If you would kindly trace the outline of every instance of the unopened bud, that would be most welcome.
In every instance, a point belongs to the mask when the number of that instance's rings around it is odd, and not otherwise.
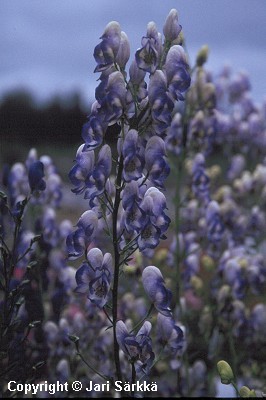
[[[170,42],[170,43],[177,39],[179,34],[180,34],[182,28],[179,24],[178,21],[178,17],[177,10],[173,9],[172,9],[166,19],[165,24],[163,28],[163,32],[166,40]]]
[[[203,255],[201,259],[201,261],[203,268],[207,271],[213,271],[215,267],[215,263],[213,259],[214,258],[212,258],[208,255]]]
[[[197,294],[200,294],[202,291],[203,287],[203,283],[202,279],[194,275],[193,277],[192,275],[190,282],[193,288]]]
[[[228,363],[226,361],[222,360],[217,363],[218,374],[219,373],[221,379],[221,383],[225,384],[229,384],[233,382],[234,380],[234,375],[232,369]]]
[[[162,248],[158,250],[155,255],[155,261],[156,265],[159,264],[164,263],[166,261],[168,253],[168,250],[166,248]]]
[[[134,265],[125,265],[124,268],[124,273],[131,275],[134,275],[136,273],[137,269],[138,268]]]
[[[123,69],[125,68],[125,66],[129,59],[130,55],[130,46],[128,38],[125,32],[122,31],[121,34],[121,39],[119,49],[116,57],[116,61],[119,66]]]
[[[254,390],[250,390],[248,387],[244,386],[242,386],[239,391],[240,397],[244,398],[253,397],[257,397],[255,392]]]
[[[204,45],[199,51],[197,55],[196,61],[196,65],[199,67],[203,66],[206,62],[208,58],[209,50],[208,46],[206,45]]]

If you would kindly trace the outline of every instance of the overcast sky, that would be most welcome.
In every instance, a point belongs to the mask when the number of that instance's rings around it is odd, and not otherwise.
[[[29,88],[39,99],[46,99],[55,93],[64,94],[74,89],[81,91],[85,99],[89,101],[93,99],[98,75],[93,73],[95,65],[93,51],[107,23],[112,20],[117,20],[128,36],[131,44],[132,55],[140,45],[141,38],[146,32],[146,26],[149,21],[154,21],[161,33],[166,16],[173,7],[177,9],[189,52],[190,60],[194,60],[197,50],[204,44],[209,44],[210,50],[208,68],[217,73],[225,63],[229,63],[235,71],[244,69],[250,74],[253,90],[253,96],[256,101],[261,101],[266,93],[266,0],[260,0],[61,0],[0,0],[0,97],[6,90],[20,87]]]

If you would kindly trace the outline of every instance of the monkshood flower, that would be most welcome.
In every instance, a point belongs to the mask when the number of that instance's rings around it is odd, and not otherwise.
[[[72,168],[69,173],[69,178],[71,182],[76,188],[71,190],[77,194],[83,193],[87,186],[87,182],[88,178],[92,173],[94,166],[95,158],[94,151],[87,150],[84,144],[78,148],[76,155],[76,160],[75,158],[76,164]]]
[[[231,286],[234,296],[238,299],[240,299],[244,297],[246,291],[247,285],[248,284],[246,275],[244,270],[241,266],[241,263],[236,259],[229,259],[225,265],[224,270],[224,276],[227,283]]]
[[[100,105],[100,110],[98,111],[104,123],[108,123],[108,125],[111,125],[118,121],[121,116],[122,116],[125,109],[126,101],[126,94],[127,92],[124,78],[122,72],[116,71],[110,74],[106,79],[104,79],[96,89],[95,94],[96,99]]]
[[[216,120],[215,116],[211,115],[211,116],[207,115],[200,109],[191,120],[189,124],[187,140],[188,144],[187,146],[197,152],[201,152],[205,154],[210,152],[212,149],[212,145],[214,141],[216,132]]]
[[[221,241],[223,237],[225,229],[221,216],[219,204],[215,201],[211,201],[208,205],[206,212],[206,220],[207,230],[208,240],[213,243],[216,243]]]
[[[171,95],[174,100],[184,100],[183,93],[189,88],[191,81],[189,71],[189,67],[186,54],[182,46],[178,45],[173,45],[170,49],[167,55],[165,64],[164,69],[166,75],[167,81],[167,86],[169,91]]]
[[[167,317],[171,317],[172,313],[171,314],[170,303],[172,298],[172,294],[170,290],[166,288],[163,277],[160,270],[154,266],[148,266],[143,270],[142,277],[142,281],[144,289],[148,296],[151,301],[159,313],[160,313]]]
[[[101,145],[105,133],[107,128],[108,124],[105,120],[105,116],[101,112],[101,108],[99,103],[96,100],[92,105],[91,109],[91,113],[87,122],[83,125],[82,132],[82,137],[86,145],[86,148],[90,149],[94,149]]]
[[[118,344],[129,360],[130,362],[135,364],[136,372],[143,372],[148,375],[151,367],[154,360],[155,356],[152,350],[152,343],[151,339],[149,335],[151,330],[152,325],[149,321],[145,321],[141,328],[136,335],[129,333],[127,328],[123,321],[119,320],[116,325],[116,333]]]
[[[123,31],[121,31],[121,38],[118,52],[115,58],[116,63],[119,65],[122,70],[124,70],[127,63],[129,59],[130,55],[130,46],[128,38],[125,32]]]
[[[123,145],[122,153],[124,158],[123,178],[126,182],[130,182],[132,180],[138,180],[142,176],[144,164],[144,158],[141,149],[141,144],[139,140],[138,133],[136,130],[132,129],[127,132]]]
[[[134,116],[135,112],[135,105],[134,101],[141,103],[142,100],[146,98],[148,93],[147,90],[147,84],[144,79],[146,74],[146,72],[138,68],[135,58],[131,64],[129,70],[129,76],[130,78],[128,82],[127,89],[126,99],[127,109],[127,115],[130,117]]]
[[[29,168],[32,163],[37,161],[38,160],[38,156],[37,151],[35,148],[31,148],[28,154],[27,158],[25,162],[25,167],[26,165],[27,170],[29,170]]]
[[[157,70],[150,78],[148,89],[149,100],[151,107],[152,116],[153,122],[153,127],[157,135],[163,135],[171,123],[171,114],[173,110],[174,106],[174,102],[170,96],[167,87],[167,82],[166,77],[163,71]]]
[[[154,22],[150,22],[147,27],[147,35],[143,37],[141,43],[142,47],[136,51],[135,57],[138,67],[143,70],[152,74],[154,73],[159,63],[159,59],[162,49],[161,38],[157,30],[156,26]]]
[[[172,317],[168,317],[158,312],[157,321],[157,334],[159,342],[170,351],[170,353],[174,356],[181,352],[184,346],[184,334],[182,329],[177,325]]]
[[[134,232],[132,231],[140,232],[143,226],[144,222],[146,218],[145,213],[140,207],[141,199],[139,192],[139,187],[137,181],[132,181],[126,184],[122,194],[122,204],[124,211],[124,218],[125,226],[128,232]]]
[[[55,173],[52,173],[46,177],[46,184],[45,197],[46,203],[53,207],[57,208],[60,204],[62,199],[62,183],[61,179],[59,175]]]
[[[29,182],[30,188],[32,193],[37,191],[41,191],[45,190],[46,186],[46,184],[44,180],[43,181],[44,175],[44,166],[42,162],[40,161],[35,161],[30,165],[28,175]]]
[[[113,272],[113,266],[112,257],[110,253],[103,254],[100,249],[96,248],[92,248],[87,254],[87,261],[83,263],[76,273],[76,277],[77,287],[75,291],[79,293],[86,293],[89,300],[100,308],[104,307],[108,299],[108,296],[110,289]]]
[[[44,172],[46,176],[48,176],[52,174],[57,174],[57,170],[55,165],[54,165],[53,161],[50,156],[46,155],[42,155],[40,158],[40,162],[42,162],[44,166]]]
[[[191,107],[196,110],[201,110],[205,115],[210,115],[210,111],[213,111],[216,103],[216,98],[215,87],[207,73],[204,69],[199,67],[197,70],[196,78],[188,93],[187,99]]]
[[[266,223],[265,214],[258,205],[252,207],[249,218],[248,222],[247,227],[248,232],[254,237],[260,237],[262,232],[264,232],[266,227]]]
[[[147,249],[153,249],[159,244],[159,240],[166,238],[164,234],[168,228],[170,223],[170,219],[164,212],[166,205],[166,200],[164,195],[156,188],[150,187],[146,192],[140,206],[141,209],[144,213],[145,218],[142,222],[142,226],[140,231],[140,235],[138,238],[138,245],[140,251],[144,251]]]
[[[235,102],[239,100],[246,92],[250,90],[251,84],[250,86],[250,81],[248,75],[244,72],[239,72],[232,80],[229,85],[228,88],[230,101],[234,103]]]
[[[187,389],[187,393],[189,393],[191,397],[205,397],[207,394],[208,380],[208,376],[206,364],[202,360],[198,360],[193,363],[193,364],[189,369],[189,379],[186,379],[189,385]]]
[[[194,243],[194,245],[189,247],[188,253],[189,251],[194,252],[198,251],[197,252],[196,254],[190,254],[185,258],[184,263],[184,269],[182,275],[186,288],[191,288],[191,278],[196,275],[197,275],[200,269],[200,256],[198,250],[198,245]]]
[[[87,187],[84,198],[92,200],[97,196],[101,195],[104,191],[106,184],[107,180],[110,176],[112,165],[112,157],[111,150],[110,146],[106,144],[100,150],[98,155],[98,159],[94,166],[93,170],[90,176],[87,177]]]
[[[25,167],[22,163],[15,163],[12,167],[8,176],[8,187],[10,195],[11,203],[11,205],[13,205],[27,196],[29,192],[29,186],[26,168]]]
[[[164,182],[170,172],[170,168],[166,160],[166,156],[165,143],[159,136],[152,136],[148,141],[145,150],[145,166],[147,170],[148,175],[148,179],[150,180],[152,184],[160,188],[164,188]]]
[[[165,214],[164,210],[167,209],[166,199],[164,195],[161,191],[154,187],[150,187],[145,193],[143,201],[140,206],[143,210],[145,210],[144,203],[146,199],[151,198],[152,200],[152,212],[150,216],[151,223],[155,225],[159,228],[162,233],[166,232],[168,228],[171,221],[169,217]]]
[[[193,162],[192,169],[192,189],[197,198],[201,200],[205,203],[208,203],[210,200],[210,196],[209,189],[210,181],[209,177],[206,172],[205,167],[205,158],[202,153],[198,153],[195,157]]]
[[[67,236],[66,242],[69,255],[70,259],[75,259],[83,255],[85,250],[94,238],[97,230],[98,224],[98,218],[96,214],[92,210],[88,210],[83,213],[79,219],[77,225],[78,229]]]
[[[111,21],[113,22],[108,23],[105,29],[103,35],[99,38],[103,40],[95,47],[94,52],[94,56],[97,66],[93,72],[100,72],[105,70],[111,66],[114,62],[119,50],[121,39],[121,29],[119,23],[115,21]]]
[[[58,240],[60,239],[58,228],[56,220],[56,214],[54,209],[50,207],[47,207],[44,211],[40,221],[41,223],[41,229],[44,241],[54,247],[58,244]]]
[[[183,139],[183,135],[182,116],[181,114],[177,112],[174,116],[172,120],[171,124],[167,131],[167,135],[165,141],[165,145],[167,150],[172,153],[176,155],[180,155],[182,151],[184,137]]]
[[[178,22],[178,14],[176,9],[171,9],[171,10],[166,19],[163,29],[163,31],[166,41],[170,43],[174,42],[178,37],[178,36],[182,29],[182,27]]]
[[[251,312],[249,323],[250,325],[253,338],[252,338],[255,343],[257,341],[265,343],[266,331],[266,305],[261,303],[257,303],[254,307]]]
[[[243,155],[241,154],[237,154],[232,157],[231,161],[227,174],[228,179],[231,181],[232,181],[240,176],[244,169],[246,164],[246,161]]]

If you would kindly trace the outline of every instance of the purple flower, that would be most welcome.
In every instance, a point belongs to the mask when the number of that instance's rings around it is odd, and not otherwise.
[[[127,114],[130,118],[135,115],[135,101],[140,102],[147,97],[147,85],[144,79],[146,74],[146,72],[142,70],[138,67],[135,58],[130,65],[129,72],[129,76],[130,78],[128,82],[127,89],[126,99],[127,107]]]
[[[161,138],[157,136],[153,136],[148,140],[145,151],[145,165],[148,173],[148,177],[152,184],[160,188],[164,188],[164,182],[170,172],[170,168],[166,160],[165,142]]]
[[[205,160],[204,156],[200,153],[198,153],[195,157],[193,162],[192,169],[192,189],[195,195],[200,199],[207,203],[210,201],[210,195],[209,190],[210,180],[205,170]]]
[[[146,192],[144,196],[143,200],[140,205],[140,209],[143,211],[144,219],[141,220],[141,224],[140,235],[138,238],[138,242],[139,250],[143,251],[147,249],[154,249],[159,243],[159,239],[166,239],[164,232],[167,230],[170,223],[170,218],[163,212],[166,207],[166,202],[165,197],[157,188],[151,187]]]
[[[53,248],[54,247],[58,244],[58,240],[60,239],[58,229],[58,227],[56,223],[56,214],[54,209],[50,207],[47,207],[44,211],[41,220],[41,228],[43,236],[43,238],[45,242],[51,244]]]
[[[108,125],[104,120],[104,116],[100,112],[100,106],[97,101],[92,104],[92,110],[88,120],[83,126],[82,131],[82,137],[86,144],[86,148],[94,149],[101,145],[105,133]]]
[[[232,288],[233,293],[236,298],[243,298],[245,294],[247,286],[247,279],[246,275],[241,267],[241,266],[237,259],[229,259],[226,263],[224,267],[224,276],[226,281]]]
[[[182,330],[179,326],[175,324],[175,322],[172,317],[168,317],[158,312],[157,321],[157,329],[159,342],[165,347],[166,346],[175,357],[178,352],[182,351],[184,344],[184,334]]]
[[[122,71],[125,67],[127,62],[128,62],[130,55],[130,46],[128,38],[125,32],[121,31],[121,38],[118,52],[115,59],[116,63],[122,68]]]
[[[195,152],[201,152],[207,154],[211,152],[214,140],[215,140],[217,128],[217,118],[213,115],[207,115],[201,110],[197,111],[193,118],[192,117],[189,123],[188,128],[187,143],[188,141],[187,147],[191,148]]]
[[[246,164],[246,161],[243,155],[241,154],[235,154],[237,155],[233,155],[231,161],[227,174],[228,179],[231,181],[232,181],[240,176],[244,169]]]
[[[182,120],[182,116],[180,113],[176,113],[173,118],[171,125],[167,131],[167,135],[165,141],[165,145],[167,150],[177,155],[181,154],[183,143],[183,131]]]
[[[158,65],[159,61],[159,57],[161,50],[161,46],[162,48],[160,37],[157,30],[156,26],[154,22],[150,22],[147,27],[147,36],[143,37],[141,43],[142,47],[136,51],[135,57],[138,67],[143,70],[152,74],[154,73]]]
[[[100,249],[94,248],[88,252],[87,257],[87,261],[83,263],[76,273],[76,277],[77,287],[75,291],[79,293],[86,293],[88,298],[93,303],[102,308],[106,303],[108,299],[113,272],[112,257],[110,253],[106,253],[104,256]]]
[[[162,314],[167,317],[169,317],[172,315],[170,307],[170,303],[172,298],[172,294],[170,290],[165,287],[164,280],[160,270],[154,266],[148,266],[143,270],[142,277],[142,281],[144,289],[151,301],[154,305],[158,312]]]
[[[27,176],[27,174],[25,166],[21,163],[15,163],[12,167],[8,176],[8,187],[10,195],[11,201],[11,205],[13,206],[20,201],[21,201],[28,195],[29,189],[29,184]]]
[[[94,151],[86,150],[84,143],[78,148],[76,156],[76,163],[74,167],[73,166],[69,173],[69,178],[71,182],[76,188],[71,190],[75,193],[79,194],[83,192],[87,187],[87,182],[92,173],[94,166],[95,157],[94,155]]]
[[[116,334],[118,343],[121,348],[128,358],[130,362],[135,364],[136,370],[138,372],[144,372],[145,374],[149,374],[150,369],[154,360],[155,356],[152,350],[152,342],[150,336],[151,324],[149,321],[145,321],[143,325],[136,335],[129,333],[127,328],[123,321],[119,320],[116,325]]]
[[[236,77],[234,77],[230,83],[228,88],[230,100],[231,102],[235,102],[239,100],[247,91],[249,91],[251,86],[250,83],[248,75],[244,72],[240,72]]]
[[[124,162],[123,177],[126,182],[133,180],[138,180],[142,175],[144,163],[144,158],[142,153],[137,130],[131,129],[127,134],[124,141],[123,146],[122,153],[124,157]]]
[[[160,135],[165,132],[168,127],[171,123],[171,113],[174,107],[174,102],[170,97],[169,93],[167,89],[167,82],[166,77],[163,71],[157,70],[150,78],[149,86],[148,87],[149,101],[151,106],[152,116],[154,123],[154,128],[157,134]]]
[[[144,196],[144,200],[148,198],[149,196],[152,200],[152,207],[151,222],[160,229],[160,232],[163,233],[167,230],[171,221],[169,217],[164,213],[165,208],[167,210],[166,199],[163,193],[155,187],[150,187],[146,192]],[[143,210],[144,209],[143,202],[141,206]]]
[[[97,230],[98,224],[98,218],[96,214],[92,210],[88,210],[83,213],[80,218],[77,224],[77,230],[67,236],[66,243],[70,259],[75,259],[83,255],[86,248],[92,241],[95,236]]]
[[[95,47],[94,52],[94,56],[97,66],[94,72],[100,72],[105,70],[111,66],[114,62],[119,49],[121,38],[121,30],[120,25],[116,21],[112,21],[107,25],[103,34],[101,37],[102,41]]]
[[[94,166],[93,170],[86,180],[86,187],[87,187],[84,198],[92,200],[97,196],[101,195],[104,191],[107,179],[109,178],[111,171],[112,163],[112,159],[111,150],[110,146],[106,144],[100,150],[98,155],[98,159]]]
[[[184,100],[183,93],[189,88],[191,81],[189,70],[189,66],[187,60],[186,54],[182,46],[178,45],[173,45],[170,49],[167,55],[165,65],[164,67],[167,80],[168,89],[172,96],[176,100]]]
[[[110,74],[107,78],[102,81],[96,90],[95,96],[97,100],[101,107],[99,111],[100,114],[104,123],[108,123],[108,125],[114,124],[123,114],[125,106],[126,100],[126,92],[127,92],[124,78],[121,72],[115,71]]]
[[[208,234],[208,238],[212,243],[216,243],[221,241],[224,234],[225,228],[220,213],[220,208],[217,202],[215,201],[211,201],[208,205],[206,212],[206,223],[208,231],[207,236]]]
[[[143,226],[143,222],[145,221],[145,213],[140,207],[141,198],[139,194],[139,190],[138,185],[136,181],[132,181],[125,185],[122,197],[122,204],[124,211],[125,226],[128,232],[134,231],[139,232]]]
[[[182,26],[178,23],[178,16],[177,11],[176,9],[172,9],[168,15],[167,17],[163,28],[163,32],[166,40],[167,41],[171,43],[177,39],[179,34],[182,30]]]
[[[30,165],[29,169],[28,176],[30,188],[32,193],[36,191],[41,191],[45,190],[46,186],[46,184],[44,180],[43,181],[44,175],[44,166],[42,162],[40,161],[35,161]]]

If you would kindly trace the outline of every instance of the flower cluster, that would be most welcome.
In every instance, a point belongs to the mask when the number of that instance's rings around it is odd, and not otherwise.
[[[173,112],[176,102],[184,100],[184,95],[190,85],[189,67],[186,55],[179,38],[181,30],[176,10],[171,10],[163,29],[165,36],[164,44],[154,22],[148,23],[147,34],[142,39],[141,44],[129,68],[129,80],[126,65],[130,56],[130,48],[128,38],[116,21],[110,22],[106,27],[99,43],[95,48],[94,53],[96,64],[95,72],[100,73],[100,82],[95,91],[95,99],[87,122],[82,129],[83,144],[78,148],[75,163],[69,174],[70,181],[74,185],[73,192],[78,195],[83,195],[88,202],[89,207],[78,220],[77,229],[67,236],[67,247],[70,259],[77,259],[85,255],[85,259],[76,272],[77,292],[86,294],[88,299],[106,313],[113,326],[114,344],[114,353],[117,378],[121,377],[121,370],[117,344],[121,347],[136,371],[148,373],[155,358],[149,333],[152,325],[147,321],[136,335],[129,333],[123,321],[118,321],[120,272],[129,262],[133,254],[137,251],[150,258],[157,246],[164,240],[171,221],[166,212],[167,208],[166,198],[164,194],[166,180],[170,172],[166,151],[165,138],[173,117]],[[157,267],[148,267],[144,269],[142,279],[144,287],[156,309],[167,317],[168,328],[162,334],[164,345],[169,341],[169,347],[174,353],[182,348],[183,334],[174,321],[170,309],[171,293],[164,285],[161,273]],[[99,229],[111,238],[112,250],[108,246],[102,251],[93,244],[99,236]],[[108,144],[108,126],[118,126],[118,137],[113,139],[116,149]],[[116,175],[115,182],[111,176],[114,171]],[[111,308],[111,314],[107,314],[107,306]]]
[[[115,20],[108,24],[94,50],[95,73],[99,74],[94,103],[81,133],[83,143],[78,147],[74,163],[68,175],[73,190],[65,189],[52,160],[48,155],[38,157],[36,149],[31,149],[25,162],[3,167],[0,196],[0,369],[5,382],[38,382],[45,378],[49,384],[69,384],[62,396],[75,397],[76,393],[68,382],[81,381],[80,397],[109,397],[117,397],[115,382],[121,382],[121,397],[138,397],[143,395],[140,388],[148,382],[158,381],[158,397],[215,397],[220,390],[215,370],[217,365],[222,384],[233,384],[241,397],[254,397],[265,381],[266,269],[265,255],[266,203],[266,108],[251,101],[249,76],[242,72],[235,75],[226,67],[216,76],[205,69],[209,47],[202,46],[191,68],[183,46],[184,38],[177,11],[172,9],[167,17],[161,35],[154,22],[149,22],[139,48],[132,56],[128,37]],[[54,396],[46,388],[37,392],[37,397]],[[0,387],[0,397],[10,396],[5,383]],[[238,370],[244,385],[238,391],[236,379]]]

